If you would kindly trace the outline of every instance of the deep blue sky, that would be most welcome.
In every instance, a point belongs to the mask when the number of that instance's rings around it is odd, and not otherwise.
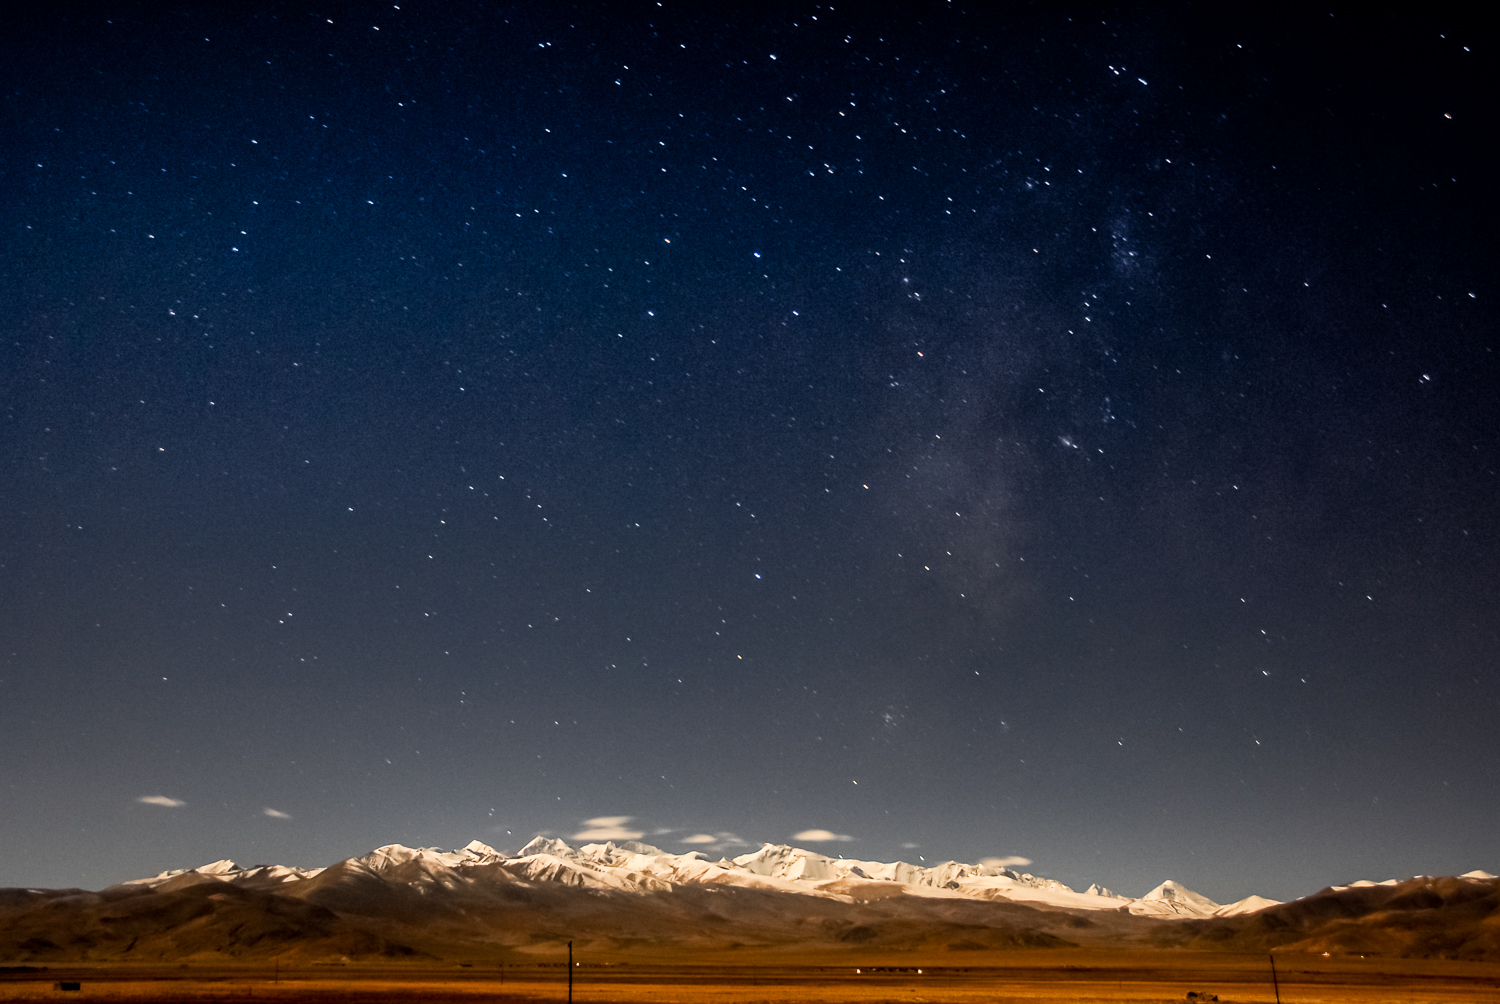
[[[223,857],[314,866],[388,842],[517,848],[538,831],[570,836],[603,815],[673,851],[703,832],[726,854],[815,827],[852,837],[821,850],[883,860],[1025,856],[1040,874],[1138,895],[1169,876],[1218,899],[1299,895],[1337,881],[1500,868],[1496,361],[1490,35],[1438,17],[1352,12],[1225,24],[1210,6],[1164,15],[983,14],[933,3],[881,20],[855,8],[792,5],[776,16],[706,16],[684,5],[454,7],[424,3],[277,8],[255,16],[130,3],[46,10],[6,32],[0,178],[0,885],[92,886]]]

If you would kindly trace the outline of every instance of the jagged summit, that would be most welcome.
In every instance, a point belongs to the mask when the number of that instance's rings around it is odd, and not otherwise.
[[[527,857],[538,854],[550,854],[560,857],[568,857],[572,849],[562,839],[545,837],[539,835],[526,844],[518,853],[518,857]]]
[[[466,844],[462,851],[466,852],[476,859],[486,863],[505,860],[507,856],[492,847],[476,839]]]

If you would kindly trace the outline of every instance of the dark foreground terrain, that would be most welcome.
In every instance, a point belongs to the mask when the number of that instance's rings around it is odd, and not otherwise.
[[[1015,952],[908,954],[846,959],[791,958],[747,965],[709,958],[676,961],[581,963],[574,968],[573,999],[580,1002],[680,1002],[684,1004],[814,1001],[851,1002],[1185,1001],[1190,993],[1215,996],[1222,1002],[1285,1002],[1475,1002],[1500,1000],[1500,965],[1480,962],[1282,955],[1277,958],[1278,985],[1273,985],[1268,957],[1169,951],[1091,952],[1065,951]],[[280,1004],[374,1004],[399,1001],[444,1002],[567,1001],[568,965],[564,962],[501,966],[434,964],[308,966],[292,969],[257,966],[55,966],[0,970],[0,1001],[265,1001]],[[59,988],[76,982],[78,990]]]
[[[967,957],[999,952],[1184,949],[1250,956],[1272,951],[1294,955],[1369,956],[1500,963],[1500,879],[1419,878],[1389,885],[1338,887],[1242,916],[1175,920],[1136,916],[1125,910],[1069,910],[1005,901],[908,895],[894,882],[864,882],[836,898],[754,888],[678,885],[661,892],[625,893],[544,881],[518,881],[493,865],[413,878],[396,869],[386,874],[335,866],[308,880],[252,885],[189,872],[156,886],[121,885],[100,891],[0,889],[0,966],[143,965],[308,966],[319,963],[526,965],[573,941],[587,959],[641,962],[643,954],[690,961],[709,953],[779,958],[794,952],[844,960],[854,953]]]

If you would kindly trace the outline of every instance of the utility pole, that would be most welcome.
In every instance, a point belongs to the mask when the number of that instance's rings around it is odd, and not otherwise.
[[[572,1004],[573,998],[573,970],[574,966],[573,957],[573,942],[569,940],[568,947],[569,951],[568,962],[568,1003]]]
[[[1277,978],[1276,969],[1274,959],[1274,954],[1267,953],[1270,960],[1273,982],[1273,989],[1275,993],[1276,1000],[1276,1004],[1281,1004],[1279,994],[1279,982]]]

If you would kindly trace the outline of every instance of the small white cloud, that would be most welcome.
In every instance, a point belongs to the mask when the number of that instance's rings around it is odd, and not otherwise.
[[[583,823],[586,827],[601,828],[618,827],[630,822],[635,817],[629,816],[611,816],[607,817],[596,817],[584,820]]]
[[[794,834],[794,840],[809,842],[846,842],[854,840],[851,835],[838,834],[826,829],[808,829]]]
[[[900,845],[902,849],[910,850],[919,848],[921,845],[914,842],[905,842]]]
[[[571,839],[589,841],[638,840],[644,835],[642,831],[628,828],[627,824],[635,817],[627,816],[594,817],[583,821],[585,829],[572,835]]]
[[[173,808],[184,806],[186,802],[162,795],[149,795],[136,798],[137,803]]]
[[[986,866],[995,868],[1022,867],[1032,864],[1032,859],[1020,856],[1008,856],[1004,857],[990,857],[981,859],[980,864]]]
[[[731,831],[719,831],[714,833],[695,833],[685,837],[679,838],[677,842],[705,848],[715,851],[727,851],[733,848],[749,847],[750,843]]]
[[[263,814],[268,817],[276,819],[290,819],[293,817],[289,814],[269,807],[263,808]]]

